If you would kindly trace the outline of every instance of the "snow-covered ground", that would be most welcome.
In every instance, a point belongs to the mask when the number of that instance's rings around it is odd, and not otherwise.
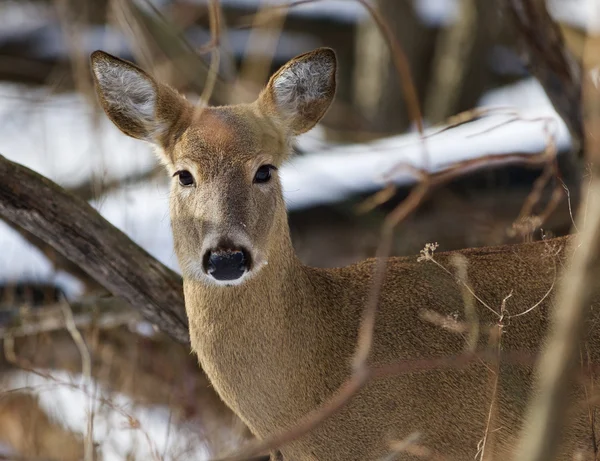
[[[176,460],[191,459],[200,461],[210,459],[209,453],[199,434],[195,433],[193,427],[179,427],[170,423],[169,408],[161,406],[150,407],[137,405],[127,396],[107,391],[94,383],[86,385],[81,382],[82,378],[54,370],[46,377],[26,372],[15,372],[3,377],[3,382],[0,389],[24,389],[38,396],[41,408],[51,417],[73,432],[85,435],[92,408],[93,410],[93,439],[100,451],[103,461],[120,461],[131,459],[136,461],[159,460]]]

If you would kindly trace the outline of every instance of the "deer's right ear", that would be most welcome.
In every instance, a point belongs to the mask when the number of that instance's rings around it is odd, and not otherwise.
[[[335,52],[329,48],[320,48],[311,52],[298,56],[290,61],[272,76],[267,85],[259,97],[259,104],[266,113],[276,116],[284,125],[288,126],[293,135],[297,135],[307,132],[325,115],[334,97],[336,86],[336,72],[337,62]]]
[[[168,86],[156,82],[153,78],[133,64],[101,51],[95,51],[91,56],[91,63],[96,90],[101,104],[108,117],[121,131],[130,136],[160,145],[166,135],[181,118],[181,114],[187,103],[184,98]]]

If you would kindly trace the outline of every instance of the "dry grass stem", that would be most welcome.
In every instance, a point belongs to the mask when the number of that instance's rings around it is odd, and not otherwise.
[[[390,443],[391,453],[387,456],[381,459],[381,461],[393,461],[397,459],[400,454],[405,452],[411,446],[417,443],[417,442],[421,436],[419,432],[413,432],[404,439],[400,441],[394,441]]]
[[[445,118],[453,112],[462,89],[462,83],[469,64],[469,58],[476,43],[476,35],[478,24],[478,12],[475,0],[459,0],[459,6],[458,20],[442,28],[437,38],[433,59],[433,77],[430,81],[424,105],[425,109],[425,118],[434,123]]]
[[[77,311],[72,313],[74,325],[78,328],[94,326],[100,329],[109,329],[139,321],[141,317],[127,303],[117,298],[109,297],[100,299],[92,298],[71,304],[73,309]],[[15,315],[15,319],[0,327],[0,339],[7,337],[18,337],[36,335],[40,333],[56,331],[65,327],[62,318],[62,303],[44,305],[44,309],[29,309],[21,310]],[[15,311],[19,308],[15,306]]]
[[[82,372],[84,387],[88,387],[92,382],[92,361],[90,353],[86,344],[75,323],[71,307],[65,299],[61,304],[62,310],[64,316],[65,324],[67,330],[71,336],[80,353],[82,364]],[[94,417],[94,401],[90,398],[89,407],[89,411],[86,435],[84,439],[84,451],[85,461],[94,461],[93,425]]]
[[[200,99],[200,104],[208,104],[213,94],[219,73],[220,59],[220,52],[219,47],[221,30],[220,29],[221,20],[220,15],[221,12],[220,7],[219,0],[210,0],[209,7],[209,19],[211,38],[210,42],[199,52],[204,52],[210,50],[211,55],[211,59],[206,80]]]
[[[567,200],[568,208],[572,226],[575,231],[575,232],[579,232],[579,229],[578,229],[573,215],[572,206],[571,196],[570,191],[567,185],[566,185],[562,179],[560,181],[563,188],[564,189],[567,196]]]
[[[470,326],[465,322],[461,322],[450,316],[440,314],[432,310],[424,309],[420,311],[420,317],[424,320],[445,330],[458,334],[462,335],[469,332]]]
[[[230,104],[249,101],[256,97],[257,89],[262,87],[269,75],[271,62],[275,53],[276,47],[282,32],[287,12],[287,5],[281,5],[278,9],[278,14],[273,14],[272,6],[268,0],[261,0],[258,12],[255,14],[246,47],[245,58],[233,88]]]
[[[450,262],[456,269],[456,277],[461,287],[461,292],[463,299],[466,322],[469,326],[466,348],[466,350],[472,352],[476,350],[480,331],[479,319],[475,305],[475,297],[472,295],[473,291],[468,279],[468,262],[465,256],[457,253],[451,256]]]
[[[495,360],[492,361],[490,372],[490,407],[489,407],[484,435],[479,445],[479,449],[476,456],[479,461],[493,461],[496,433],[502,428],[494,428],[498,409],[498,382],[500,375],[500,365],[502,348],[501,343],[504,326],[504,317],[506,313],[506,302],[512,295],[512,293],[503,299],[501,310],[501,316],[497,323],[492,330],[489,340],[490,348],[496,355]]]
[[[456,280],[458,284],[466,289],[470,295],[474,297],[474,298],[491,312],[498,318],[501,318],[501,314],[498,312],[479,297],[476,294],[470,286],[462,281],[456,278],[451,272],[434,258],[434,252],[437,248],[437,244],[426,244],[425,248],[420,252],[421,256],[416,259],[420,262],[427,261],[431,261],[451,277]]]
[[[211,34],[211,38],[209,42],[198,49],[199,54],[203,54],[212,51],[219,47],[221,38],[221,9],[219,0],[209,0],[209,22]]]

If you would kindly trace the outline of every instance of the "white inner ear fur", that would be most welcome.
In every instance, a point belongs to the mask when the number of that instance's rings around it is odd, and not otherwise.
[[[156,138],[164,132],[165,127],[155,119],[156,101],[156,90],[150,81],[134,69],[118,65],[97,64],[95,68],[95,73],[102,90],[103,95],[108,104],[114,107],[125,116],[139,123],[145,128],[146,134],[145,141],[155,142]]]
[[[319,60],[310,60],[297,62],[292,64],[279,75],[273,83],[274,96],[276,104],[283,112],[292,117],[297,115],[302,107],[324,97],[331,85],[331,77],[334,70],[334,64],[326,59]]]

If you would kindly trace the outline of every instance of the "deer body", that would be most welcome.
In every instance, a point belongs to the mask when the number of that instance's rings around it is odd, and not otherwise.
[[[349,376],[362,310],[366,302],[375,261],[369,260],[356,265],[334,270],[305,268],[298,263],[291,272],[293,281],[279,285],[249,284],[232,288],[230,300],[186,281],[185,294],[191,308],[189,312],[193,347],[217,391],[231,408],[242,418],[259,438],[288,427],[329,398]],[[490,430],[497,429],[494,451],[498,459],[510,459],[533,382],[532,367],[505,364],[501,366],[496,399],[498,408],[492,408],[494,376],[489,364],[482,363],[465,369],[418,372],[374,380],[337,414],[306,437],[283,448],[284,460],[377,459],[387,453],[390,440],[402,440],[415,430],[421,434],[420,443],[452,459],[472,459],[485,433],[490,411],[498,412]],[[383,365],[403,360],[436,358],[459,354],[465,349],[466,336],[444,330],[422,318],[422,312],[429,309],[443,316],[464,320],[464,302],[460,287],[452,276],[431,262],[419,262],[414,258],[390,258],[377,317],[371,364]],[[490,306],[500,307],[511,291],[513,295],[506,301],[507,317],[501,342],[502,351],[517,351],[535,355],[545,334],[550,302],[543,303],[529,313],[509,320],[509,316],[519,313],[543,300],[555,280],[555,267],[562,261],[545,254],[544,243],[462,251],[468,259],[474,292]],[[565,447],[565,454],[588,447],[590,430],[587,411],[582,407],[571,428],[572,439]],[[497,324],[500,320],[490,311],[478,309],[482,329]],[[591,362],[597,363],[599,346],[597,334],[587,339]],[[438,254],[435,261],[450,269],[450,254]],[[479,347],[484,348],[490,335],[482,334]],[[566,245],[567,239],[557,239],[549,245]],[[578,395],[583,398],[583,386]]]
[[[184,289],[193,350],[218,393],[259,439],[293,426],[295,422],[328,400],[350,374],[362,314],[372,282],[375,259],[340,269],[319,269],[302,266],[293,251],[277,168],[288,156],[290,138],[311,128],[326,112],[335,89],[335,55],[326,48],[296,58],[275,74],[255,104],[196,109],[171,89],[160,84],[133,65],[97,51],[91,59],[101,104],[111,119],[124,133],[153,143],[174,178],[171,193],[171,219],[177,256],[184,276]],[[500,364],[499,372],[483,360],[466,367],[414,372],[379,378],[368,383],[345,407],[310,433],[280,449],[284,460],[376,460],[390,452],[389,443],[420,432],[419,444],[452,460],[474,459],[483,438],[485,454],[506,460],[511,455],[533,384],[532,364]],[[549,296],[569,243],[565,237],[546,242],[461,251],[468,262],[468,278],[478,299],[476,306],[479,350],[490,342],[490,329],[501,322],[500,350],[536,354],[544,336],[553,297]],[[438,254],[433,261],[391,257],[379,300],[370,365],[385,365],[403,360],[437,358],[458,354],[465,350],[468,333],[451,331],[423,317],[427,312],[465,322],[465,287],[454,278],[453,254]],[[579,449],[588,456],[592,451],[589,409],[579,401],[565,436],[563,459],[571,459]],[[591,327],[583,358],[598,362],[599,339]],[[573,396],[582,399],[586,390],[582,384],[573,389]]]

